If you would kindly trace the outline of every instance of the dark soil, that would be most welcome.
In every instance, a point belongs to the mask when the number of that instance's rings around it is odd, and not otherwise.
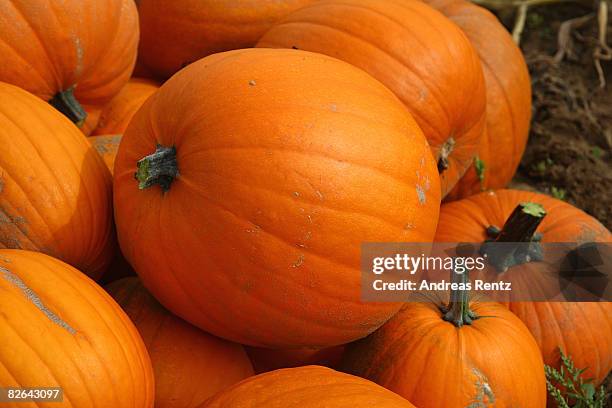
[[[572,4],[555,4],[530,8],[521,43],[532,77],[533,97],[533,118],[528,146],[512,187],[536,190],[565,200],[599,219],[608,229],[612,229],[612,62],[601,61],[608,87],[601,89],[593,59],[593,54],[597,41],[597,22],[594,17],[582,27],[572,31],[570,53],[559,63],[555,63],[553,58],[557,50],[557,33],[562,22],[594,12],[594,8]],[[608,43],[612,44],[612,26],[608,26]],[[502,18],[509,27],[513,22],[511,18]]]
[[[593,8],[574,4],[556,4],[531,8],[521,40],[521,46],[531,72],[533,95],[533,117],[527,149],[511,187],[539,191],[563,199],[599,219],[608,229],[612,229],[612,61],[601,61],[607,86],[602,90],[593,58],[598,36],[597,21],[593,18],[581,27],[572,31],[569,52],[561,62],[555,63],[554,57],[558,50],[558,34],[561,24],[565,21],[595,12],[593,1]],[[513,12],[498,15],[511,31],[513,23]],[[609,16],[607,43],[612,44],[612,16]],[[612,372],[604,383],[609,393],[612,393]],[[607,406],[612,408],[612,399],[608,398]]]

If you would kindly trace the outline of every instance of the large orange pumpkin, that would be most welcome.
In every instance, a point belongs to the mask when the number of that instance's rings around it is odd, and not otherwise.
[[[87,140],[73,124],[50,106],[26,91],[8,84],[0,83],[0,144],[2,151],[0,158],[0,248],[18,248],[44,252],[71,264],[94,278],[100,277],[110,262],[115,246],[112,218],[111,177],[104,163]]]
[[[366,338],[348,346],[345,352],[343,368],[348,372],[371,380],[399,394],[420,408],[441,407],[449,408],[480,407],[508,408],[512,407],[533,408],[543,408],[546,403],[546,385],[542,358],[535,340],[523,323],[503,305],[494,302],[482,303],[469,300],[467,294],[458,292],[452,295],[461,300],[445,305],[430,303],[407,303],[402,310],[375,332]]]
[[[202,408],[317,408],[321,407],[332,408],[344,408],[348,407],[359,408],[409,408],[414,406],[409,402],[392,392],[364,379],[318,366],[305,366],[305,367],[282,369],[255,376],[245,380],[231,388],[218,394],[199,407]]]
[[[344,350],[344,346],[335,346],[326,348],[318,348],[306,347],[290,349],[271,349],[255,347],[246,347],[246,351],[253,364],[254,369],[256,373],[261,373],[271,371],[282,368],[298,367],[306,365],[319,365],[334,368],[339,364]]]
[[[0,254],[0,353],[0,387],[60,387],[63,392],[63,403],[15,403],[9,407],[30,406],[152,408],[154,400],[154,379],[150,360],[142,340],[130,320],[108,294],[86,276],[63,262],[43,254],[27,251],[1,249]]]
[[[136,59],[138,36],[138,14],[133,0],[5,0],[0,3],[0,53],[2,60],[0,67],[0,81],[11,83],[25,89],[53,105],[75,123],[82,125],[87,117],[83,130],[87,133],[95,128],[100,109],[116,94],[129,79]]]
[[[437,11],[418,0],[324,0],[295,11],[270,29],[258,43],[258,47],[283,47],[318,52],[341,59],[363,69],[382,82],[398,96],[414,116],[427,138],[438,161],[443,197],[454,186],[471,165],[483,133],[485,122],[485,89],[481,63],[465,34],[454,24]]]
[[[88,138],[89,141],[94,148],[101,157],[112,175],[114,171],[114,164],[118,150],[122,137],[123,136],[118,134],[116,135],[106,135],[92,136]]]
[[[274,348],[309,346],[322,347],[341,344],[368,335],[398,310],[398,304],[360,303],[360,245],[366,241],[430,241],[434,235],[439,210],[440,190],[435,164],[424,136],[401,102],[386,88],[364,72],[338,60],[319,54],[293,50],[249,49],[216,54],[187,67],[164,84],[135,115],[122,140],[115,166],[114,192],[116,221],[122,251],[154,296],[171,311],[212,334],[244,344]]]
[[[102,110],[97,127],[92,133],[94,135],[117,134],[123,134],[133,116],[151,94],[152,94],[160,87],[157,83],[151,80],[136,78],[132,78],[121,90]]]
[[[106,289],[132,320],[142,337],[150,356],[155,375],[155,408],[179,408],[196,406],[218,392],[252,375],[253,369],[250,361],[242,346],[215,337],[198,329],[165,310],[142,285],[137,277],[121,279],[108,285]]]
[[[206,56],[214,53],[253,46],[264,32],[276,21],[290,12],[316,0],[171,0],[138,0],[141,34],[139,49],[139,72],[147,76],[154,75],[161,79],[166,79],[186,65]]]
[[[531,115],[531,84],[528,69],[522,53],[506,29],[495,16],[485,9],[465,0],[426,0],[426,2],[443,13],[461,28],[470,40],[481,60],[486,84],[487,108],[485,136],[479,146],[477,157],[474,163],[446,199],[455,199],[469,196],[482,190],[503,188],[510,182],[519,164],[527,142]]]
[[[486,192],[458,201],[442,205],[440,220],[436,240],[440,242],[483,242],[487,237],[486,229],[490,226],[502,227],[517,205],[524,202],[538,203],[547,211],[537,231],[542,237],[542,242],[612,242],[612,236],[609,231],[593,218],[569,204],[542,194],[523,191],[507,190],[500,190],[495,192]],[[594,378],[596,382],[601,382],[612,368],[612,303],[532,302],[516,302],[509,304],[509,308],[525,323],[532,333],[541,349],[546,364],[557,367],[560,365],[558,347],[571,356],[577,367],[586,368],[585,378]]]

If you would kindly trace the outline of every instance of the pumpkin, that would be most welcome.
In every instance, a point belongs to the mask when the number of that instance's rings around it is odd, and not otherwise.
[[[462,29],[470,40],[481,60],[485,79],[487,107],[485,135],[479,146],[477,156],[474,163],[447,197],[447,200],[466,197],[484,190],[503,188],[510,182],[519,164],[527,142],[531,115],[531,83],[527,66],[521,51],[505,28],[491,12],[466,0],[425,0],[428,4],[442,12]]]
[[[541,242],[612,242],[612,234],[595,219],[569,204],[545,195],[531,192],[514,190],[500,190],[495,192],[486,192],[461,200],[443,205],[436,240],[440,242],[483,242],[487,237],[486,229],[490,226],[502,227],[519,203],[529,202],[541,205],[547,213],[536,230],[541,236]],[[607,302],[592,303],[588,302],[575,303],[571,302],[512,302],[507,305],[528,327],[538,343],[546,364],[559,368],[560,364],[559,346],[566,354],[570,354],[577,368],[587,368],[584,378],[593,378],[597,384],[601,382],[612,368],[612,304]]]
[[[0,83],[0,142],[3,152],[0,156],[0,248],[24,249],[45,252],[70,264],[94,278],[98,278],[109,264],[116,246],[112,224],[112,181],[105,164],[76,126],[49,105],[27,92],[12,85]]]
[[[0,81],[16,85],[47,101],[88,133],[95,128],[100,109],[118,92],[128,80],[135,63],[139,33],[137,11],[133,0],[8,0],[0,2],[0,53],[3,59],[0,68]]]
[[[105,287],[132,320],[143,339],[150,356],[155,376],[155,407],[160,408],[196,406],[218,392],[252,375],[253,369],[250,361],[242,346],[219,339],[202,331],[173,315],[161,306],[142,285],[137,277],[120,279]]]
[[[382,327],[366,338],[348,346],[344,356],[343,367],[345,371],[369,379],[402,396],[420,408],[439,407],[457,408],[468,407],[506,407],[543,408],[546,403],[546,384],[542,358],[535,340],[523,323],[503,305],[493,302],[479,302],[470,300],[467,291],[453,290],[450,295],[451,302],[442,305],[431,302],[418,302],[408,303]],[[453,272],[451,282],[459,284],[467,281],[467,272],[461,275]]]
[[[219,408],[223,407],[244,408],[316,408],[320,407],[333,408],[344,408],[348,406],[356,408],[369,408],[373,407],[382,408],[409,408],[414,406],[410,403],[392,392],[364,379],[318,366],[303,366],[305,367],[281,369],[251,377],[218,394],[199,407],[202,408]]]
[[[168,78],[188,64],[214,53],[253,46],[264,32],[276,21],[290,12],[316,0],[278,0],[272,1],[250,0],[184,0],[140,0],[138,6],[141,35],[140,39],[138,72],[149,77]]]
[[[441,195],[435,163],[422,132],[398,99],[384,86],[356,67],[323,55],[296,50],[246,49],[212,55],[182,70],[162,86],[135,115],[122,139],[115,165],[114,192],[116,224],[122,252],[156,298],[172,312],[209,333],[243,344],[270,348],[323,347],[341,344],[368,335],[399,309],[394,303],[360,303],[360,246],[363,241],[431,241],[435,233]]]
[[[101,157],[109,170],[111,174],[113,174],[114,168],[114,164],[117,153],[122,137],[122,135],[102,135],[98,136],[92,136],[88,138],[89,141],[96,151]]]
[[[254,369],[256,373],[261,373],[283,368],[297,367],[307,365],[319,365],[334,368],[339,364],[344,350],[344,346],[337,346],[326,348],[317,348],[307,347],[291,349],[270,349],[254,347],[246,347],[246,350],[253,364]]]
[[[4,387],[61,387],[64,401],[57,406],[89,407],[152,408],[154,400],[154,383],[151,363],[143,342],[133,325],[121,309],[104,290],[79,271],[60,261],[44,254],[29,251],[0,249],[0,308],[2,315],[0,323],[0,384]]]
[[[132,78],[121,90],[103,109],[100,116],[97,128],[91,133],[94,135],[117,134],[123,134],[132,117],[142,105],[146,99],[158,89],[159,85],[155,82],[150,80],[137,78]]]
[[[392,90],[412,113],[428,140],[438,164],[441,180],[443,197],[452,188],[471,165],[483,133],[485,122],[485,87],[481,64],[476,53],[464,33],[440,13],[418,0],[385,1],[375,0],[324,0],[293,12],[270,29],[259,41],[257,47],[290,48],[318,52],[341,59],[365,70]]]

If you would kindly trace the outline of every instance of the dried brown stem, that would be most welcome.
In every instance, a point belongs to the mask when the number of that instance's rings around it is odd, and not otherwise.
[[[566,56],[569,57],[574,58],[571,35],[572,31],[583,26],[593,18],[595,14],[591,13],[584,16],[571,19],[563,22],[560,27],[558,33],[558,50],[554,57],[554,61],[557,63],[561,62]]]
[[[607,43],[607,33],[608,11],[608,5],[607,0],[601,0],[599,4],[598,13],[598,43],[595,49],[593,57],[594,63],[598,76],[601,89],[605,88],[606,84],[605,76],[601,64],[601,60],[612,60],[612,50]]]

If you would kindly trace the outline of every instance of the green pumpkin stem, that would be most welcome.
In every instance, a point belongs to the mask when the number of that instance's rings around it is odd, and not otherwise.
[[[489,226],[486,231],[489,238],[480,248],[480,253],[487,256],[487,261],[500,272],[505,272],[509,267],[533,261],[543,260],[543,253],[540,245],[541,235],[535,232],[546,215],[545,209],[539,204],[531,202],[525,202],[519,204],[510,215],[501,229],[495,226]],[[499,243],[515,243],[518,245],[495,245]]]
[[[466,288],[469,281],[469,274],[467,270],[462,273],[451,270],[451,283],[458,284],[459,288],[455,290],[451,290],[450,297],[450,301],[448,305],[442,308],[442,316],[443,320],[450,322],[457,327],[461,327],[464,325],[470,325],[479,317],[470,309],[469,300],[469,290],[460,289],[463,284]]]
[[[159,184],[163,192],[167,192],[172,182],[178,175],[178,165],[176,157],[176,151],[175,147],[166,147],[161,145],[157,145],[156,151],[137,162],[137,171],[134,176],[138,182],[139,189],[145,189],[157,184]]]
[[[58,92],[49,102],[51,105],[68,118],[79,127],[83,125],[87,116],[87,114],[75,97],[73,87],[66,90]]]

